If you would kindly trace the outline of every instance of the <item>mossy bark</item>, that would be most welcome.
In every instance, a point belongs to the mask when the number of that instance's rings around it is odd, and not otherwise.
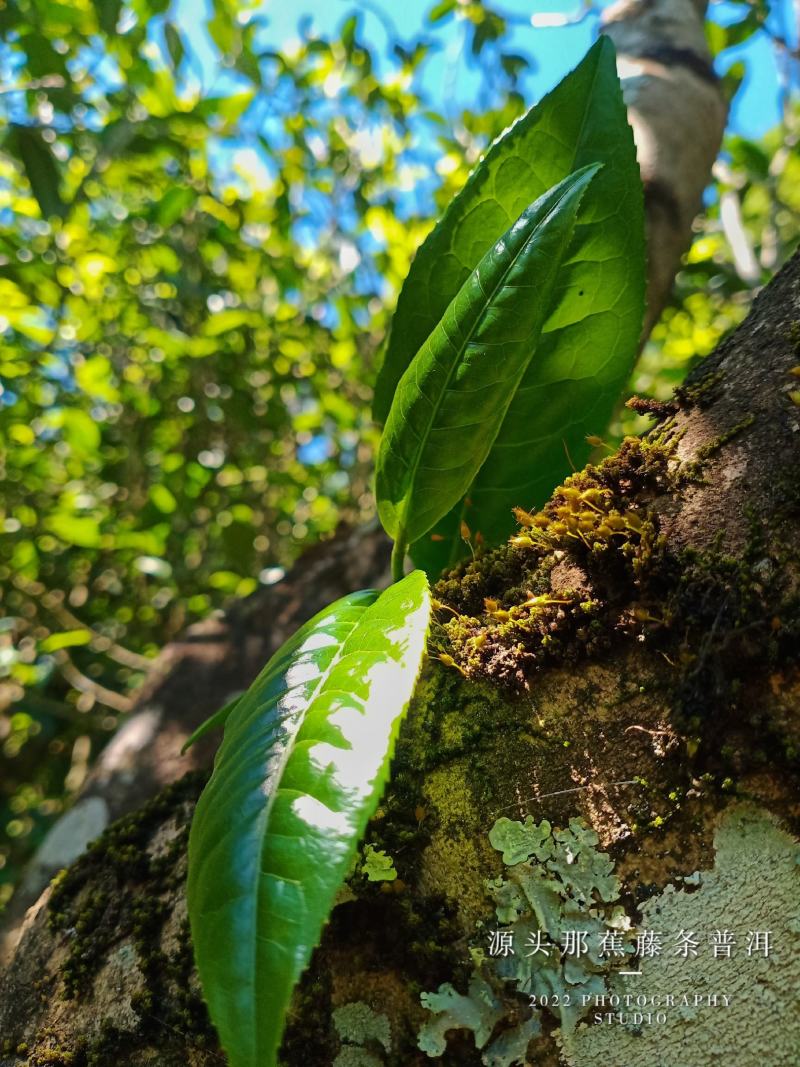
[[[307,619],[353,589],[385,586],[389,581],[390,543],[376,521],[346,530],[307,551],[281,580],[195,626],[165,648],[154,665],[147,684],[135,694],[134,710],[96,760],[77,800],[51,828],[28,866],[0,923],[0,967],[12,953],[21,919],[57,870],[79,856],[88,842],[112,821],[135,809],[181,775],[187,767],[206,767],[213,750],[208,744],[196,744],[187,757],[180,756],[182,744],[206,718],[249,684],[268,657]],[[691,242],[692,225],[722,139],[727,107],[702,31],[708,0],[620,0],[603,10],[603,30],[615,43],[623,93],[635,139],[644,188],[648,239],[648,296],[642,345],[666,302],[680,258]]]
[[[633,922],[668,887],[715,867],[732,815],[759,832],[742,836],[742,866],[764,874],[753,892],[753,907],[787,892],[783,844],[800,826],[797,754],[800,743],[800,488],[800,414],[792,372],[800,362],[800,258],[796,257],[758,300],[747,323],[706,362],[644,443],[628,441],[616,456],[573,477],[537,516],[523,515],[515,542],[449,575],[440,585],[429,659],[398,745],[391,784],[365,840],[391,857],[397,879],[371,882],[358,863],[295,998],[283,1051],[285,1064],[408,1064],[432,1062],[417,1046],[418,1032],[430,1016],[419,996],[448,982],[464,995],[498,922],[488,882],[508,873],[488,834],[499,817],[591,828],[615,865],[620,907]],[[0,1065],[211,1064],[225,1062],[205,1016],[191,964],[183,894],[186,830],[201,780],[189,778],[113,828],[44,895],[0,987]],[[527,1050],[528,1063],[592,1065],[596,1052],[577,1042],[545,1011]],[[795,1063],[798,985],[783,991],[784,1013],[770,1022],[771,1064]],[[451,1030],[437,1063],[487,1063],[469,1030]],[[338,1008],[365,1004],[378,1019],[371,1034],[348,1034]],[[496,1029],[501,1035],[529,1019],[527,998],[509,994]],[[715,1061],[687,1049],[662,1062],[703,1067]],[[738,1067],[757,1067],[751,1031],[743,1033]],[[773,839],[777,860],[754,863],[753,842]]]

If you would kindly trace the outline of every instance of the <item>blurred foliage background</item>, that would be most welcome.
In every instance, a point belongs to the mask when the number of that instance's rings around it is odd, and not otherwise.
[[[201,14],[221,73],[209,89],[182,21],[168,0],[15,0],[0,7],[0,533],[0,907],[7,897],[25,859],[80,787],[98,751],[120,722],[159,648],[187,624],[281,576],[304,545],[371,514],[370,475],[376,432],[368,415],[376,360],[398,289],[414,250],[487,143],[530,105],[520,86],[545,41],[529,26],[527,53],[511,47],[512,20],[489,3],[442,0],[404,37],[375,4],[343,4],[335,33],[322,37],[308,22],[279,50],[265,38],[267,7],[216,0]],[[771,24],[768,4],[735,3],[733,22],[708,27],[715,55],[758,34],[769,36],[782,89],[782,122],[760,141],[730,136],[675,295],[635,371],[630,389],[662,399],[746,312],[752,295],[797,244],[800,209],[796,48]],[[445,117],[424,83],[425,68],[456,21],[461,42],[447,63],[473,70],[474,102]],[[386,31],[379,45],[365,35],[360,11],[376,10]],[[607,438],[640,428],[634,415],[622,413]],[[745,71],[736,63],[725,77],[732,94]],[[587,18],[594,9],[586,3],[569,17]]]

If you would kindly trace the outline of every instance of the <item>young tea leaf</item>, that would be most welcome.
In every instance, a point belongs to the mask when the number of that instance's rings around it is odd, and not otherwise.
[[[401,379],[382,438],[376,466],[376,493],[379,514],[385,528],[401,548],[421,537],[460,500],[482,466],[535,350],[574,229],[576,214],[584,192],[599,168],[594,164],[569,177],[532,204],[486,254],[468,278]]]
[[[376,385],[375,416],[385,422],[400,379],[471,270],[524,207],[577,168],[597,161],[604,164],[581,204],[571,248],[556,288],[536,359],[532,362],[488,459],[464,501],[411,550],[416,563],[435,574],[468,552],[460,534],[462,521],[488,544],[502,541],[513,529],[512,507],[541,505],[556,484],[588,458],[587,434],[603,434],[635,358],[641,326],[645,292],[643,199],[635,148],[619,86],[612,42],[603,36],[574,71],[494,143],[416,255],[399,298],[384,363]]]
[[[426,576],[418,570],[380,595],[370,590],[340,599],[305,625],[275,655],[229,715],[212,777],[198,802],[189,841],[188,901],[195,955],[205,997],[231,1067],[274,1067],[293,987],[307,965],[387,779],[395,738],[418,676],[427,636],[430,601]]]
[[[229,701],[221,708],[206,719],[187,739],[181,749],[181,755],[185,754],[190,748],[210,732],[223,727],[241,697],[237,696]]]

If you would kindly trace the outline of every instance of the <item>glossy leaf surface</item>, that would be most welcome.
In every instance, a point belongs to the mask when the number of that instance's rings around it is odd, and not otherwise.
[[[209,1009],[232,1067],[270,1067],[274,1065],[292,989],[309,960],[387,778],[394,743],[417,678],[426,641],[430,603],[426,576],[418,570],[380,595],[369,590],[344,597],[316,616],[279,650],[230,714],[211,780],[200,798],[190,835],[188,897],[195,956]]]
[[[463,523],[490,544],[503,540],[513,529],[512,507],[541,505],[559,481],[588,458],[587,434],[603,434],[635,359],[644,305],[644,221],[641,185],[633,141],[617,77],[613,44],[602,37],[573,72],[495,142],[417,253],[401,293],[376,391],[375,416],[385,422],[400,378],[477,262],[527,205],[574,170],[597,161],[604,165],[582,202],[567,263],[554,292],[537,359],[532,362],[495,445],[464,504],[460,505],[411,550],[415,561],[433,574],[468,552],[459,534]]]
[[[483,464],[529,363],[534,358],[541,329],[551,305],[551,296],[573,233],[579,202],[598,169],[595,165],[572,175],[532,204],[486,254],[468,278],[398,384],[396,397],[383,434],[376,469],[377,504],[383,526],[403,546],[421,537],[461,499]]]

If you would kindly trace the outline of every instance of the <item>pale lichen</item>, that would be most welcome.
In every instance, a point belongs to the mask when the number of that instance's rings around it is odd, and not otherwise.
[[[379,1047],[388,1053],[392,1047],[390,1022],[386,1015],[375,1012],[367,1003],[359,1001],[342,1005],[334,1010],[332,1017],[338,1037],[343,1044],[334,1062],[334,1067],[383,1067],[383,1059],[375,1052]]]
[[[554,830],[545,819],[537,825],[529,816],[524,823],[502,818],[495,823],[488,837],[494,849],[502,853],[507,868],[504,875],[485,884],[494,902],[496,917],[506,941],[503,950],[486,956],[479,948],[471,951],[475,968],[466,996],[446,982],[436,993],[423,993],[421,1002],[435,1017],[422,1025],[418,1046],[430,1056],[441,1056],[446,1050],[446,1033],[458,1029],[471,1030],[486,1067],[505,1067],[524,1062],[528,1042],[541,1033],[541,1001],[564,1029],[573,1029],[583,1013],[580,998],[602,992],[613,961],[602,953],[602,937],[611,927],[625,929],[629,924],[620,921],[619,908],[608,907],[618,898],[620,889],[609,856],[597,850],[598,836],[578,819],[571,820],[568,828]],[[586,947],[574,957],[561,951],[569,929]],[[533,995],[537,1006],[526,1020],[518,1019]]]
[[[446,1033],[453,1029],[466,1029],[473,1032],[476,1047],[481,1050],[488,1041],[496,1024],[505,1016],[506,1010],[501,1000],[495,993],[490,985],[478,975],[474,975],[469,984],[468,995],[460,995],[450,983],[441,984],[437,993],[422,993],[421,1004],[433,1014],[433,1018],[424,1023],[419,1035],[418,1047],[432,1057],[441,1056],[447,1048]]]
[[[524,1062],[528,1043],[542,1032],[538,1016],[534,1014],[528,1019],[501,1033],[486,1047],[496,1027],[508,1014],[508,1006],[487,981],[475,974],[470,982],[468,996],[461,995],[449,983],[442,985],[437,993],[422,994],[422,1004],[435,1016],[423,1025],[419,1035],[419,1047],[431,1057],[443,1056],[447,1047],[446,1032],[455,1029],[464,1029],[472,1031],[476,1048],[483,1050],[482,1061],[487,1067],[507,1067]]]
[[[664,933],[664,951],[639,962],[640,977],[613,976],[607,994],[621,999],[592,1004],[590,1022],[560,1036],[563,1056],[569,1067],[600,1067],[612,1062],[631,1067],[651,1067],[656,1064],[708,1067],[712,1064],[734,1064],[738,1067],[794,1067],[800,1060],[800,846],[768,813],[751,805],[737,804],[722,814],[714,837],[715,867],[683,881],[690,889],[669,886],[642,906],[642,927]],[[682,931],[697,943],[697,954],[676,952],[675,936]],[[769,952],[753,951],[752,934],[769,931]],[[733,939],[731,954],[714,955],[713,942]],[[658,1009],[664,1012],[661,1022],[654,1018]]]
[[[620,890],[609,856],[597,850],[598,836],[578,819],[572,819],[567,829],[553,831],[545,821],[537,829],[528,819],[525,825],[504,820],[495,824],[490,836],[496,849],[518,856],[522,829],[528,830],[530,846],[537,845],[536,856],[508,867],[505,878],[493,880],[487,886],[495,902],[498,921],[507,925],[517,950],[492,961],[498,977],[513,983],[520,993],[534,996],[538,1005],[544,997],[548,1011],[558,1019],[563,1029],[572,1029],[584,1013],[582,998],[602,992],[612,959],[603,953],[603,938],[615,917],[607,906],[618,899]],[[571,935],[575,951],[564,951]]]
[[[367,881],[374,882],[394,881],[398,877],[393,860],[385,851],[375,849],[372,845],[368,844],[364,848],[363,857],[360,867],[361,872],[365,875]]]
[[[353,1046],[345,1046],[337,1055],[333,1063],[332,1067],[384,1067],[383,1060],[362,1048]]]
[[[550,854],[550,839],[551,826],[545,819],[537,826],[532,817],[528,816],[523,823],[505,818],[498,819],[489,834],[489,840],[493,847],[502,853],[503,863],[509,866],[526,861],[533,857],[543,860]]]

